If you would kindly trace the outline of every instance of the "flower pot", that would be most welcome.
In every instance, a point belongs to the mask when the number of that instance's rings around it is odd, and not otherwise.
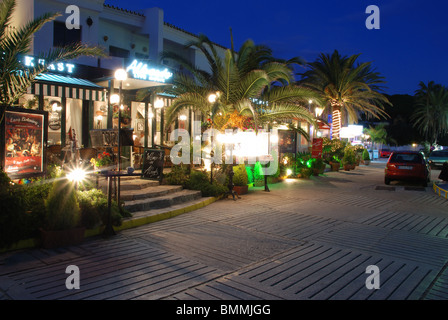
[[[248,192],[248,186],[246,185],[244,186],[235,186],[234,185],[233,190],[239,195],[247,194]]]
[[[330,163],[331,167],[331,171],[339,171],[341,164],[338,162],[332,162]]]
[[[40,229],[41,239],[43,248],[48,249],[66,246],[77,245],[83,242],[84,238],[85,231],[85,227],[80,227],[78,228],[74,228],[66,230],[60,230],[56,231],[52,230],[46,230]]]
[[[370,163],[370,160],[364,160],[364,164],[367,165],[371,164]]]
[[[344,164],[343,167],[345,171],[349,171],[351,169],[351,165],[349,164]]]

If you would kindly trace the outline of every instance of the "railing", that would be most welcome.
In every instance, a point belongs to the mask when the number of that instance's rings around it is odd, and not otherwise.
[[[443,189],[440,187],[434,182],[433,184],[433,188],[434,192],[440,196],[442,196],[446,198],[447,200],[448,198],[448,191],[444,189]],[[443,193],[444,195],[441,194]]]

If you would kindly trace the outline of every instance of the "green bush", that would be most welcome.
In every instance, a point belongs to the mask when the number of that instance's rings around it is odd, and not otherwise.
[[[370,155],[367,149],[364,149],[362,155],[363,160],[370,160]]]
[[[165,176],[167,183],[171,185],[185,185],[185,184],[189,177],[188,172],[188,167],[185,167],[187,166],[180,164],[182,165],[175,165],[171,168],[171,172],[167,173]]]
[[[233,182],[235,186],[244,186],[248,185],[248,177],[245,166],[244,164],[240,164],[233,167],[234,174],[233,178]]]
[[[18,185],[12,185],[8,176],[1,170],[0,177],[0,248],[6,247],[10,247],[11,245],[24,238],[25,234],[23,226],[26,220],[26,205],[25,205],[23,188]]]
[[[186,181],[185,186],[186,189],[197,190],[201,191],[202,196],[205,197],[213,196],[214,197],[221,195],[228,191],[227,187],[215,181],[211,185],[209,180],[209,176],[206,172],[193,170],[190,175],[188,181]]]
[[[46,212],[44,229],[49,230],[67,230],[78,226],[80,221],[80,210],[74,187],[72,183],[68,183],[64,178],[60,180],[55,180],[45,203]]]
[[[355,164],[356,162],[356,157],[354,149],[350,146],[346,146],[344,150],[344,155],[343,160],[342,160],[344,164]]]
[[[43,227],[45,223],[46,211],[45,200],[48,196],[52,188],[52,184],[45,180],[41,180],[28,184],[22,186],[23,192],[23,198],[25,202],[27,217],[26,222],[23,226],[26,238],[34,237],[38,235],[39,228]]]
[[[255,182],[254,176],[254,172],[256,164],[255,163],[254,167],[250,166],[246,166],[246,170],[248,178],[248,184],[251,184]]]
[[[108,217],[108,200],[107,195],[98,189],[90,189],[92,190],[77,191],[77,197],[79,204],[81,215],[81,224],[88,229],[92,229],[101,225],[106,225]],[[120,226],[122,222],[122,215],[120,214],[120,210],[116,201],[112,200],[111,205],[111,213],[112,225],[116,226]]]
[[[317,159],[313,159],[311,163],[312,163],[311,167],[314,169],[321,169],[325,167],[325,164],[322,158],[315,158]]]

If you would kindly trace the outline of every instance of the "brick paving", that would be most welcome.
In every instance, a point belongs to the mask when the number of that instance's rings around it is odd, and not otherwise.
[[[52,300],[56,299],[79,300],[124,300],[129,299],[146,300],[388,300],[446,299],[448,295],[448,273],[446,269],[448,256],[448,202],[435,194],[431,187],[424,188],[398,183],[383,189],[383,163],[376,162],[349,172],[329,172],[309,180],[292,180],[270,186],[271,192],[265,192],[263,187],[253,189],[239,200],[223,199],[202,208],[165,220],[121,231],[111,238],[94,237],[86,239],[82,245],[52,250],[30,249],[0,254],[0,300],[19,299]],[[67,265],[77,265],[80,271],[80,289],[67,290],[65,283],[68,276],[65,272]],[[366,286],[366,267],[375,264],[380,270],[380,288],[369,290]]]

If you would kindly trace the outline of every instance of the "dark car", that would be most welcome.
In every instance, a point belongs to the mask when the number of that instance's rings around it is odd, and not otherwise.
[[[437,151],[432,151],[429,156],[429,164],[431,167],[432,168],[442,168],[443,164],[443,163],[448,161],[448,150],[439,150]]]
[[[413,180],[421,182],[426,187],[430,179],[430,168],[423,153],[415,151],[394,151],[391,155],[386,165],[385,172],[385,184],[389,185],[391,181],[396,180]]]
[[[381,149],[380,152],[380,157],[382,158],[386,158],[390,156],[392,152],[391,150],[384,148],[385,149]]]

